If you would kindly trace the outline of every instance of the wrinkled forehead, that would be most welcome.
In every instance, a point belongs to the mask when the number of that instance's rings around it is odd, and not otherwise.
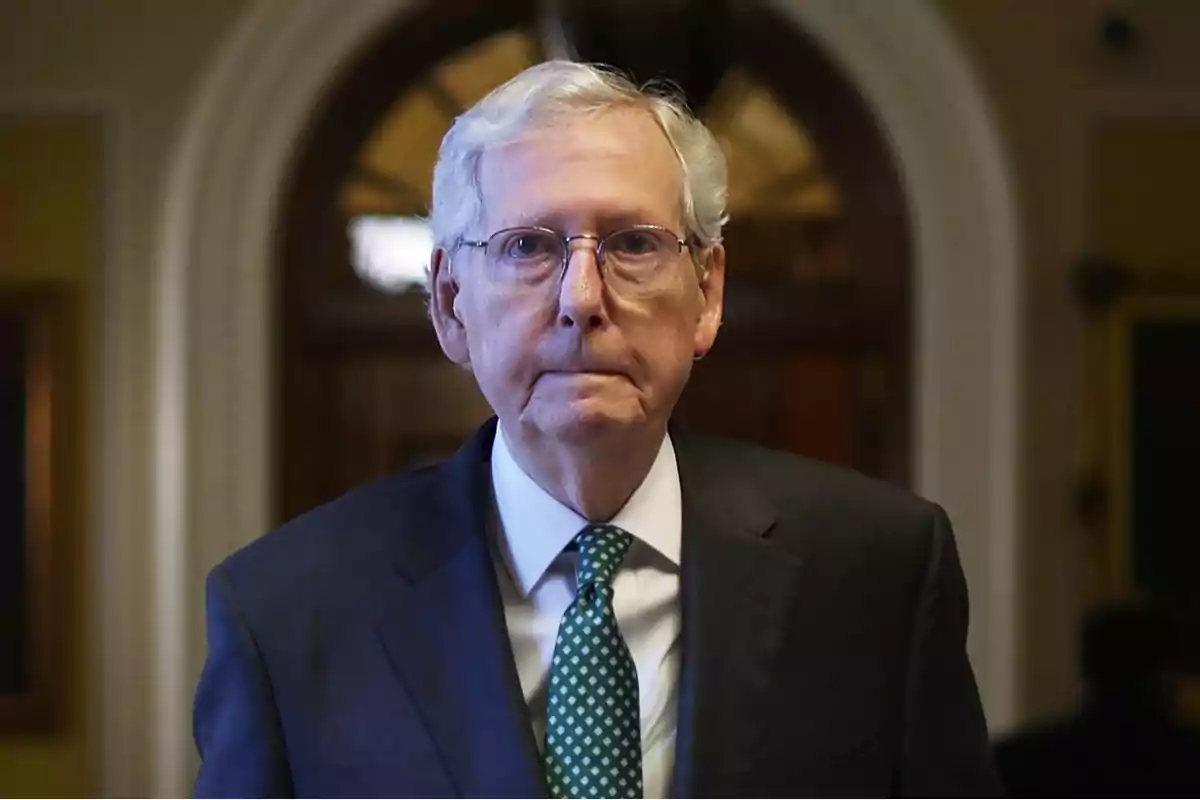
[[[683,173],[679,158],[656,119],[644,110],[629,108],[559,118],[534,123],[513,140],[486,149],[480,164],[480,180],[485,224],[489,231],[508,226],[533,224],[562,229],[598,228],[624,224],[656,224],[677,229],[682,220]]]

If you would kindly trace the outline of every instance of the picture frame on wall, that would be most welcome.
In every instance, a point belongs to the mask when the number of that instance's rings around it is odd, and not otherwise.
[[[1141,595],[1155,597],[1162,603],[1195,605],[1192,556],[1200,556],[1200,545],[1186,523],[1193,490],[1196,451],[1190,448],[1200,442],[1200,370],[1186,367],[1200,363],[1200,291],[1177,290],[1173,292],[1130,292],[1114,302],[1107,316],[1107,373],[1106,478],[1110,491],[1106,533],[1110,590],[1118,596]]]
[[[1078,265],[1075,284],[1088,322],[1088,401],[1084,410],[1091,450],[1078,498],[1081,521],[1094,536],[1105,600],[1149,604],[1166,612],[1175,636],[1176,671],[1174,693],[1180,717],[1200,726],[1200,586],[1195,579],[1195,564],[1200,562],[1200,540],[1192,523],[1200,432],[1200,271],[1139,270],[1109,258],[1091,258]]]
[[[63,449],[70,446],[68,424],[72,404],[72,306],[69,288],[52,284],[22,285],[18,288],[0,288],[0,733],[26,733],[52,729],[60,723],[62,697],[66,694],[63,644],[69,623],[65,616],[71,571],[66,528],[70,473]]]
[[[1124,596],[1142,597],[1169,611],[1177,639],[1178,674],[1174,684],[1179,715],[1193,724],[1200,724],[1200,593],[1196,581],[1196,566],[1200,561],[1200,543],[1194,521],[1195,483],[1200,446],[1200,291],[1179,291],[1169,294],[1135,294],[1118,301],[1110,317],[1110,396],[1113,408],[1109,428],[1109,480],[1112,487],[1112,510],[1108,530],[1112,585]]]
[[[1110,258],[1090,257],[1076,265],[1075,286],[1086,321],[1086,403],[1080,414],[1085,426],[1085,465],[1076,500],[1081,523],[1096,536],[1104,593],[1110,600],[1152,596],[1164,601],[1195,583],[1178,570],[1189,565],[1183,548],[1194,547],[1194,537],[1175,535],[1190,526],[1180,526],[1177,520],[1189,517],[1182,504],[1191,502],[1195,454],[1200,448],[1200,370],[1193,367],[1200,362],[1200,273],[1159,270],[1139,270]]]

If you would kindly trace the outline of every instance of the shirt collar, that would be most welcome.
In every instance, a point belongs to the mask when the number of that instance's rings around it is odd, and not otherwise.
[[[492,450],[491,465],[493,489],[499,520],[498,544],[505,564],[522,596],[528,596],[554,560],[589,522],[550,495],[516,464],[502,429],[498,424]],[[682,525],[681,494],[675,450],[668,434],[664,440],[646,477],[619,512],[608,522],[625,530],[678,566],[681,562],[681,533]]]

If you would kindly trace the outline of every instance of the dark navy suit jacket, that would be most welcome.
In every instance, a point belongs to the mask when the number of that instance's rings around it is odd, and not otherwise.
[[[942,509],[892,487],[834,467],[747,445],[673,431],[683,492],[682,645],[678,733],[672,791],[675,796],[972,796],[997,792],[976,685],[966,657],[967,595],[950,525]],[[194,736],[203,761],[195,787],[200,796],[546,796],[539,755],[511,652],[487,532],[492,503],[488,471],[494,421],[445,464],[400,475],[353,491],[254,542],[211,571],[207,588],[209,655],[195,699]]]

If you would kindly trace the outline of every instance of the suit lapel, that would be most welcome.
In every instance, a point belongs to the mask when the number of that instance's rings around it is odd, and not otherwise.
[[[683,498],[683,541],[681,590],[683,625],[676,760],[671,789],[672,796],[685,797],[707,793],[717,786],[738,786],[737,776],[755,769],[757,756],[764,751],[755,722],[755,706],[770,702],[773,662],[801,560],[770,546],[767,540],[777,515],[764,494],[717,444],[674,433]]]
[[[418,708],[459,795],[536,797],[547,795],[539,757],[513,657],[486,532],[490,493],[486,469],[495,427],[489,423],[448,463],[429,474],[429,485],[402,510],[407,532],[397,539],[395,581],[388,594],[393,598],[377,628],[394,668]]]
[[[425,485],[405,498],[398,514],[406,532],[396,538],[395,566],[378,632],[393,667],[420,712],[458,794],[465,796],[545,797],[547,793],[531,722],[517,675],[486,531],[490,494],[487,467],[495,423],[486,425],[449,463],[427,474]],[[681,594],[683,625],[676,756],[671,796],[696,796],[715,786],[737,786],[737,777],[755,769],[764,747],[756,730],[754,708],[769,701],[774,657],[801,560],[767,543],[777,512],[720,446],[674,431],[684,507]]]

